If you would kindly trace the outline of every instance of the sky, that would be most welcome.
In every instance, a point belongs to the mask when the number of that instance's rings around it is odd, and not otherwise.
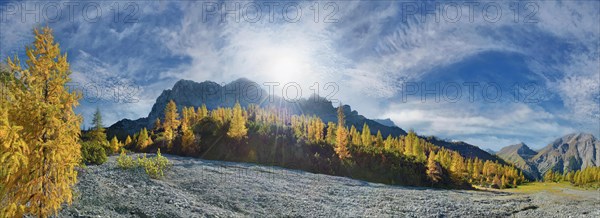
[[[0,2],[0,59],[17,56],[24,58],[24,46],[33,42],[32,31],[34,27],[48,26],[54,29],[55,39],[68,57],[72,72],[70,86],[79,89],[85,95],[76,111],[84,117],[84,125],[90,126],[91,115],[98,106],[101,110],[107,126],[123,118],[134,119],[146,117],[159,94],[180,79],[228,83],[242,76],[263,85],[267,82],[279,82],[274,94],[294,97],[297,91],[285,85],[293,84],[305,97],[315,93],[337,102],[341,101],[369,118],[389,118],[398,126],[406,130],[413,129],[420,135],[434,135],[445,139],[464,141],[481,147],[496,150],[508,145],[524,142],[534,149],[543,147],[557,138],[573,132],[585,132],[600,136],[600,1],[489,1],[483,2],[461,1],[233,1],[113,1]]]

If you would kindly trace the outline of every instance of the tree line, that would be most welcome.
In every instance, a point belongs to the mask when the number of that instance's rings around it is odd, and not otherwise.
[[[551,169],[544,174],[543,180],[547,182],[560,182],[564,181],[569,182],[574,185],[584,187],[594,187],[596,188],[600,187],[600,167],[592,166],[593,167],[588,167],[584,169],[578,170],[570,170],[563,173],[558,172]]]
[[[498,188],[508,188],[515,187],[526,181],[521,171],[513,166],[476,158],[465,158],[456,151],[437,146],[421,138],[413,130],[404,136],[394,137],[390,135],[384,138],[380,132],[373,134],[370,130],[369,126],[365,123],[360,130],[353,126],[346,126],[342,107],[338,107],[338,123],[331,122],[325,123],[318,117],[313,115],[292,115],[289,111],[273,108],[262,108],[251,104],[245,110],[237,102],[233,108],[221,107],[209,111],[204,104],[199,108],[185,107],[181,109],[182,117],[178,112],[175,101],[170,101],[166,106],[163,118],[155,120],[152,130],[143,129],[139,132],[126,138],[125,146],[140,151],[147,151],[148,146],[155,144],[157,148],[162,146],[168,152],[191,156],[203,156],[202,147],[209,146],[201,139],[215,137],[215,133],[206,134],[200,130],[208,123],[214,122],[216,128],[225,127],[226,132],[216,137],[226,137],[237,143],[247,143],[254,140],[248,138],[248,132],[275,138],[284,139],[296,144],[326,148],[330,148],[341,163],[353,164],[353,153],[360,153],[367,154],[372,158],[381,158],[381,154],[386,153],[396,154],[408,159],[413,162],[422,164],[426,169],[421,173],[426,175],[431,184],[436,184],[445,176],[449,176],[451,180],[482,186]],[[253,147],[252,143],[247,147]]]

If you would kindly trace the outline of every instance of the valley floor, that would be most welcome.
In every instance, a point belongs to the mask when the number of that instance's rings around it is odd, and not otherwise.
[[[393,186],[365,182],[357,180],[272,167],[241,163],[211,161],[177,156],[165,155],[173,162],[173,166],[161,181],[150,179],[142,170],[121,170],[116,165],[116,156],[110,157],[108,162],[99,166],[89,166],[79,174],[78,192],[73,204],[60,212],[59,217],[240,217],[255,216],[262,217],[300,216],[307,217],[464,217],[600,217],[600,191],[578,189],[561,186],[535,190],[536,185],[515,190],[505,191],[484,190],[480,191],[448,190]]]

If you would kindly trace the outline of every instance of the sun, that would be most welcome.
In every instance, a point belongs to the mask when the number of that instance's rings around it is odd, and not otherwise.
[[[305,82],[307,78],[310,78],[311,70],[311,66],[310,57],[303,53],[303,48],[296,48],[292,46],[283,46],[279,47],[274,47],[263,53],[264,54],[263,63],[263,68],[265,76],[271,82],[278,82],[282,84],[293,82],[301,84]]]

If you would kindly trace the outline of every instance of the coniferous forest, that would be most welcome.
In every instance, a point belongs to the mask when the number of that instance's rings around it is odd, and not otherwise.
[[[452,188],[468,188],[473,185],[497,188],[508,188],[517,186],[525,181],[523,174],[515,167],[494,162],[462,157],[458,152],[436,146],[419,137],[412,131],[405,136],[393,137],[370,132],[369,126],[365,124],[361,133],[353,126],[347,127],[344,123],[344,114],[338,106],[338,123],[330,122],[326,124],[316,116],[292,115],[288,112],[275,109],[264,109],[252,104],[246,110],[237,104],[232,108],[220,108],[210,111],[204,106],[198,108],[188,107],[181,108],[180,115],[175,102],[171,101],[166,105],[164,118],[155,120],[153,129],[144,129],[133,135],[122,136],[124,149],[140,152],[154,152],[159,149],[166,153],[207,159],[246,162],[279,166],[319,173],[343,176],[387,184]]]

